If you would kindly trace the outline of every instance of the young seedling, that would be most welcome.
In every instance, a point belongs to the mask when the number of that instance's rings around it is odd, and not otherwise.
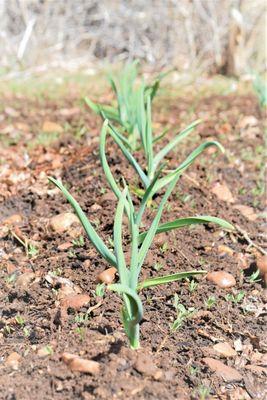
[[[173,332],[181,328],[186,319],[193,315],[194,311],[195,313],[195,308],[191,307],[190,306],[187,310],[183,304],[179,303],[179,298],[177,294],[174,295],[174,300],[173,304],[176,310],[177,314],[177,316],[175,320],[171,325],[170,328],[172,332]]]
[[[234,302],[232,303],[237,304],[241,302],[242,302],[242,301],[245,296],[245,291],[242,290],[236,294],[227,294],[225,297],[226,300],[230,302]]]
[[[206,300],[205,301],[205,305],[207,309],[209,309],[213,307],[214,304],[215,306],[216,302],[216,297],[214,296],[208,296],[210,297]]]
[[[100,283],[98,284],[97,285],[95,291],[95,295],[98,297],[104,297],[105,291],[106,286],[105,283]]]
[[[249,278],[249,282],[252,283],[260,282],[261,280],[260,276],[260,272],[261,271],[257,270],[251,274]]]
[[[161,263],[157,262],[153,265],[152,269],[153,268],[155,271],[159,272],[163,267],[163,265]]]
[[[190,293],[193,293],[197,290],[198,284],[194,279],[189,280],[188,278],[189,285],[188,288]]]
[[[117,107],[97,104],[86,97],[85,102],[95,113],[100,115],[104,119],[108,119],[121,127],[122,131],[119,135],[125,145],[132,151],[136,150],[140,144],[141,134],[138,122],[138,117],[140,101],[144,101],[146,103],[149,96],[151,102],[159,89],[160,82],[170,71],[158,75],[153,83],[151,85],[142,83],[141,86],[136,84],[138,73],[138,61],[126,64],[120,73],[115,76],[109,76],[109,82],[117,100]]]
[[[72,242],[75,247],[83,247],[85,243],[84,238],[81,234],[77,239],[73,239],[73,241]]]

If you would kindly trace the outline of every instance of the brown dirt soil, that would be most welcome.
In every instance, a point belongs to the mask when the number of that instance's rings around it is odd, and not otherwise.
[[[203,277],[195,279],[197,288],[187,280],[143,291],[141,295],[145,311],[141,327],[141,349],[135,352],[130,350],[120,320],[121,301],[117,295],[106,291],[104,298],[95,295],[97,275],[108,266],[98,255],[84,235],[85,245],[73,245],[73,236],[78,230],[57,235],[49,229],[49,221],[55,214],[72,210],[62,195],[47,182],[47,175],[60,176],[105,240],[112,237],[113,216],[116,202],[104,197],[109,192],[98,156],[99,119],[78,103],[77,97],[63,102],[28,100],[22,96],[3,96],[4,107],[0,114],[0,131],[3,145],[0,150],[1,169],[0,178],[0,222],[15,214],[20,214],[22,220],[17,228],[1,224],[0,263],[0,399],[10,400],[129,399],[263,399],[266,379],[266,335],[264,321],[266,314],[266,298],[263,281],[252,282],[250,276],[256,269],[256,259],[260,253],[240,232],[228,233],[211,225],[180,229],[168,234],[167,245],[153,244],[142,272],[142,278],[191,269],[222,270],[232,273],[236,280],[235,288],[221,289]],[[225,156],[209,151],[200,157],[181,179],[171,198],[164,214],[163,221],[191,215],[210,215],[222,217],[239,226],[257,246],[264,248],[264,224],[263,213],[265,205],[263,186],[263,116],[253,95],[238,95],[218,96],[204,97],[192,106],[192,99],[175,98],[171,100],[167,112],[161,110],[159,101],[155,115],[157,126],[182,126],[196,118],[201,118],[205,121],[169,159],[170,166],[174,166],[202,141],[211,138],[219,140],[226,148]],[[59,278],[66,278],[79,292],[90,295],[90,302],[79,310],[68,309],[66,316],[62,311],[59,299],[62,283]],[[71,371],[61,358],[62,352],[69,352],[100,363],[100,373],[93,375]],[[138,184],[133,172],[115,146],[109,142],[108,159],[113,171],[118,177],[122,174],[133,186]],[[184,320],[180,328],[172,332],[169,325],[177,318],[173,300],[175,292],[186,309],[193,306],[195,310],[192,316]],[[207,357],[214,358],[241,373],[241,378],[226,379],[217,371],[212,371],[203,360]],[[45,120],[56,122],[63,127],[65,133],[55,137],[47,144],[39,133]],[[211,191],[216,182],[224,183],[232,193],[235,202],[221,201]],[[224,341],[237,350],[234,356],[226,358],[214,351],[213,346]],[[34,241],[39,253],[28,257],[15,235]],[[236,204],[250,206],[256,215],[256,221],[250,221],[235,208]],[[21,356],[16,369],[8,365],[6,359],[14,351]],[[158,196],[146,218],[150,222],[159,201]],[[209,309],[206,302],[211,295],[217,300]],[[65,251],[57,247],[70,242]],[[253,116],[255,120],[246,122],[245,117]],[[47,355],[43,356],[40,351],[44,346]],[[48,272],[53,274],[54,280],[47,277]],[[156,272],[155,265],[162,268]]]

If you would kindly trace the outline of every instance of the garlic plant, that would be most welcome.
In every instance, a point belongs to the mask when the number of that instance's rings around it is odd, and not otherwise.
[[[156,173],[154,177],[148,184],[138,210],[134,208],[132,197],[128,187],[121,189],[114,179],[106,158],[105,149],[105,142],[109,121],[105,121],[101,132],[100,155],[102,166],[108,182],[118,199],[114,222],[113,230],[114,252],[109,249],[97,233],[77,202],[59,180],[50,177],[49,180],[59,188],[72,206],[85,230],[89,239],[100,255],[110,264],[116,267],[119,277],[119,283],[108,285],[109,289],[118,293],[123,297],[124,305],[122,311],[122,321],[132,349],[138,349],[140,345],[139,335],[140,325],[143,315],[143,307],[139,292],[152,286],[168,283],[192,276],[205,273],[207,271],[197,271],[179,272],[175,274],[148,279],[140,282],[140,274],[148,252],[156,234],[194,224],[214,223],[226,229],[233,229],[232,225],[222,219],[209,216],[202,216],[177,219],[160,225],[160,221],[165,205],[169,198],[182,173],[203,150],[203,148],[192,153],[180,166],[176,171],[169,176],[161,187],[167,186],[155,216],[148,230],[144,232],[141,229],[143,216],[149,200],[163,178],[159,178],[160,170]],[[131,257],[129,265],[126,264],[123,242],[123,217],[124,213],[128,218],[129,224]]]

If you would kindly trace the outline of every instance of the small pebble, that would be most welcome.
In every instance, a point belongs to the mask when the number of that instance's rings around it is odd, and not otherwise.
[[[79,223],[79,219],[78,218],[75,214],[68,212],[64,213],[62,213],[54,216],[50,219],[50,223],[49,224],[52,230],[56,232],[57,233],[62,233],[66,231],[74,224]]]
[[[51,355],[52,353],[52,348],[49,346],[45,346],[38,349],[37,354],[40,358],[44,358]]]
[[[228,288],[232,287],[236,285],[236,281],[234,277],[234,276],[227,272],[223,271],[215,271],[213,272],[209,272],[207,275],[207,280],[213,282],[213,283],[221,288]]]
[[[64,251],[67,250],[73,246],[73,243],[69,242],[64,242],[66,243],[63,243],[59,245],[58,245],[57,249],[60,251]]]
[[[82,307],[86,305],[90,301],[90,297],[88,295],[84,294],[78,294],[76,295],[71,295],[66,297],[61,300],[61,307],[65,309],[71,308],[75,310],[79,310]]]
[[[110,267],[112,268],[109,268],[100,273],[97,277],[97,280],[100,282],[108,284],[112,283],[115,279],[115,277],[117,270],[115,267]]]

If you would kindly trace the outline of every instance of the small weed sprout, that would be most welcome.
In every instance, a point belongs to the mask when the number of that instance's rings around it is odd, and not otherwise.
[[[157,262],[153,265],[152,269],[153,268],[155,271],[159,272],[163,267],[163,265],[161,263]]]
[[[36,256],[37,255],[39,251],[37,247],[31,243],[29,243],[27,253],[28,251],[28,256],[32,258]]]
[[[189,292],[191,293],[195,292],[198,286],[198,283],[193,279],[189,281]]]
[[[201,385],[196,389],[195,394],[199,397],[196,397],[200,400],[207,400],[209,398],[210,394],[210,388],[206,386],[202,385]]]
[[[249,278],[249,282],[252,283],[260,282],[261,280],[260,276],[260,272],[261,271],[257,270],[255,272],[251,274]]]
[[[213,307],[216,303],[216,297],[214,296],[208,296],[210,297],[206,300],[205,301],[205,305],[207,309],[209,309]]]
[[[181,328],[186,319],[191,317],[195,311],[195,308],[191,307],[190,306],[187,310],[183,304],[179,303],[179,298],[177,294],[175,294],[174,297],[173,305],[176,310],[177,314],[177,316],[175,320],[171,325],[170,328],[172,332],[173,332]]]
[[[73,241],[72,242],[75,247],[83,247],[85,243],[84,238],[81,234],[77,239],[73,239]]]
[[[95,291],[95,295],[98,297],[104,297],[106,287],[105,283],[101,283],[97,284]]]
[[[236,304],[241,303],[243,299],[245,296],[245,291],[241,290],[239,293],[235,294],[227,294],[225,297],[226,301],[232,302],[232,303]]]
[[[23,317],[19,314],[15,316],[15,319],[18,325],[22,326],[25,325],[25,321]]]

